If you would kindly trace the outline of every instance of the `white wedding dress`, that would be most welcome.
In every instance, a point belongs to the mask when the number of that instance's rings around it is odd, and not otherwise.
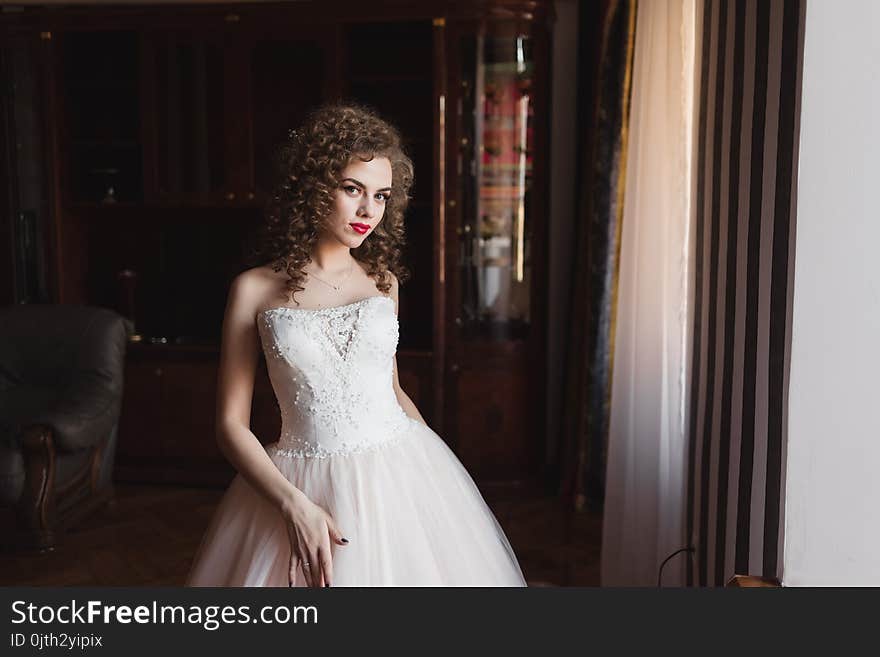
[[[506,536],[466,470],[435,431],[405,414],[393,390],[393,362],[399,335],[393,300],[388,296],[375,295],[346,305],[321,309],[273,308],[258,314],[257,322],[270,377],[281,410],[282,426],[279,440],[266,448],[277,468],[315,503],[331,514],[349,545],[332,545],[333,586],[525,586],[523,575]],[[288,586],[290,545],[281,514],[238,475],[227,490],[202,540],[187,582],[191,586]],[[293,585],[305,586],[301,571]]]

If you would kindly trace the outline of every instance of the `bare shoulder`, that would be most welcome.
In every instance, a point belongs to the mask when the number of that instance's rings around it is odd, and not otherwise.
[[[388,273],[388,278],[391,279],[391,291],[397,294],[397,289],[400,284],[397,279],[397,276],[394,275],[394,272],[389,269],[387,273]]]
[[[269,266],[261,266],[246,270],[238,274],[231,282],[230,286],[228,303],[236,308],[237,313],[254,316],[265,305],[278,284],[278,275]]]
[[[390,270],[387,272],[390,279],[391,286],[387,296],[393,300],[395,309],[395,313],[399,313],[399,282],[397,278]]]
[[[398,298],[399,287],[399,283],[398,279],[394,273],[389,270],[388,269],[387,273],[390,279],[391,285],[389,292],[389,296],[392,296],[396,301]]]
[[[282,277],[283,272],[275,272],[269,265],[264,265],[255,267],[242,271],[236,278],[254,285],[267,284],[277,280]]]

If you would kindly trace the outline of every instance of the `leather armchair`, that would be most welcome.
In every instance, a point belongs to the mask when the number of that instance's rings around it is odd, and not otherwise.
[[[60,532],[113,498],[112,473],[122,395],[126,344],[133,327],[131,322],[109,309],[85,306],[37,304],[0,307],[0,523],[3,548],[53,548]]]

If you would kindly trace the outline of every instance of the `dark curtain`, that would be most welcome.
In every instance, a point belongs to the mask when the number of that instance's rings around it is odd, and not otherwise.
[[[562,433],[561,468],[564,498],[580,510],[588,503],[594,508],[601,507],[604,496],[613,340],[613,331],[625,172],[626,143],[636,11],[636,0],[607,0],[599,3],[582,1],[580,9],[581,33],[578,110],[580,129],[579,195],[575,226],[571,302],[571,320],[568,326]]]

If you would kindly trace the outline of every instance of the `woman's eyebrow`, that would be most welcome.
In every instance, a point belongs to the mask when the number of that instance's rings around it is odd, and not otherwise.
[[[362,188],[366,189],[366,185],[359,181],[353,178],[348,177],[348,178],[343,179],[343,182],[347,180],[354,183]],[[390,187],[384,187],[375,191],[390,191],[393,189]]]

